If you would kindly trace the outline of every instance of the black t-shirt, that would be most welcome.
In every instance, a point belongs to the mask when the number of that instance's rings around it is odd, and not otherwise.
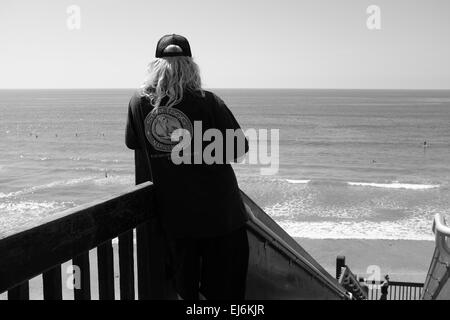
[[[135,92],[129,103],[126,131],[126,145],[135,151],[136,173],[136,183],[151,181],[155,184],[157,212],[168,234],[176,238],[185,237],[199,238],[224,235],[244,225],[247,217],[235,175],[227,157],[221,164],[194,163],[194,143],[199,140],[203,151],[208,142],[203,142],[198,133],[203,133],[208,129],[217,129],[223,133],[223,147],[227,144],[225,129],[240,130],[240,127],[232,113],[221,99],[211,92],[204,91],[203,94],[185,92],[183,100],[175,106],[154,108],[147,98]],[[170,140],[173,131],[181,128],[187,130],[191,135],[191,163],[175,164],[170,157],[172,148],[179,142]],[[245,142],[245,150],[239,154],[235,154],[234,160],[248,151],[248,143],[241,130],[237,132]],[[196,129],[198,125],[201,120],[201,131]],[[235,153],[243,149],[235,147]],[[232,142],[240,141],[237,137]]]

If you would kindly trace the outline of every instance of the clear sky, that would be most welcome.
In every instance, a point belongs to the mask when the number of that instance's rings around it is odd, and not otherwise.
[[[0,88],[130,88],[139,86],[144,77],[147,64],[154,55],[156,42],[163,34],[176,33],[184,35],[190,40],[194,57],[200,65],[205,86],[211,88],[363,88],[450,89],[450,1],[446,0],[255,0],[206,0],[174,1],[130,0],[0,0]],[[378,5],[381,10],[381,30],[369,30],[366,25],[367,16],[366,10],[369,5]],[[66,23],[69,15],[66,11],[71,4],[81,8],[81,30],[69,30]]]

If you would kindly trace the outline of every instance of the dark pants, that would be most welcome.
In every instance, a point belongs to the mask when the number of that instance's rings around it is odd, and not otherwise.
[[[175,286],[178,293],[184,300],[198,300],[200,291],[207,300],[217,300],[236,299],[241,300],[245,298],[245,288],[248,265],[249,249],[246,229],[244,227],[224,236],[198,239],[184,238],[175,241],[175,260],[177,265],[175,273]]]

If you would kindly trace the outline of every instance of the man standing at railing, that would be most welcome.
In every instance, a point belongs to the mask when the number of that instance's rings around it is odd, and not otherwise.
[[[381,293],[380,300],[387,300],[388,291],[389,283],[389,275],[385,275],[384,279],[385,279],[381,285]]]

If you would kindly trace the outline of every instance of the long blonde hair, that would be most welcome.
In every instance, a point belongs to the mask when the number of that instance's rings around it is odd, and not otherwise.
[[[151,104],[155,107],[160,107],[163,99],[168,98],[167,102],[162,106],[167,107],[171,107],[181,102],[186,91],[203,94],[201,86],[201,81],[199,68],[192,58],[184,56],[156,58],[149,63],[148,68],[148,74],[141,88],[141,94],[149,99]]]

